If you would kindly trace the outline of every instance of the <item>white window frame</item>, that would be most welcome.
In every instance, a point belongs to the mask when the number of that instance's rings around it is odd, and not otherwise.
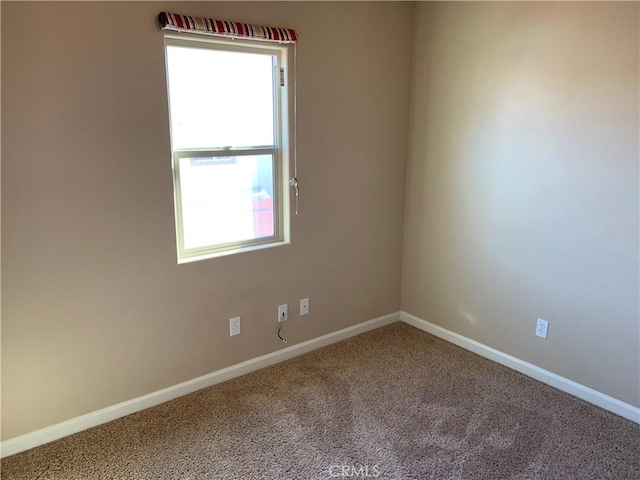
[[[274,67],[274,145],[265,145],[237,148],[189,149],[178,149],[173,147],[173,133],[171,137],[172,164],[174,193],[174,207],[178,264],[289,244],[290,235],[289,167],[294,149],[291,144],[293,140],[293,126],[288,119],[293,118],[291,108],[293,104],[293,68],[288,68],[294,61],[293,48],[290,44],[283,44],[259,41],[231,39],[184,34],[165,34],[165,57],[169,46],[184,46],[194,48],[207,48],[222,51],[258,53],[273,55],[276,60]],[[274,236],[188,249],[184,248],[184,236],[182,212],[182,194],[179,165],[180,158],[244,156],[263,154],[273,155]],[[166,69],[168,109],[171,116],[168,64],[165,60]]]

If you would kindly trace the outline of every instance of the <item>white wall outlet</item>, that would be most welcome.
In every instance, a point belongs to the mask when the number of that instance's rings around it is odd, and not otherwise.
[[[535,334],[539,337],[546,339],[547,337],[548,325],[548,321],[538,318],[537,321],[536,330]]]
[[[229,322],[230,324],[230,336],[240,335],[241,331],[241,317],[237,317],[231,318]]]
[[[288,319],[288,304],[283,304],[278,306],[278,322],[282,322]]]
[[[300,316],[308,315],[309,313],[309,298],[305,298],[300,300]]]

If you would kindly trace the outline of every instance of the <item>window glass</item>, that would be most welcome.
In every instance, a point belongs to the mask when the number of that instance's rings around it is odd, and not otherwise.
[[[259,146],[274,145],[274,61],[271,55],[213,50],[209,48],[194,48],[169,45],[167,49],[167,66],[169,90],[172,139],[173,148],[213,148]]]
[[[258,238],[274,236],[273,155],[257,155],[251,156],[180,158],[179,163],[181,190],[181,202],[185,249],[201,248],[210,245],[238,242]]]

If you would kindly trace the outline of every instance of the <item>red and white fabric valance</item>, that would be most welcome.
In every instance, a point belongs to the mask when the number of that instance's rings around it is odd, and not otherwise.
[[[175,31],[196,33],[234,38],[242,38],[283,43],[295,43],[298,38],[296,31],[292,29],[275,27],[253,25],[242,23],[190,16],[166,12],[160,12],[159,17],[160,29]]]

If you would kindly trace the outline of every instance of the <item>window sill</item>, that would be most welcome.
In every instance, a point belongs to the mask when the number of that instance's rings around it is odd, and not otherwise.
[[[231,255],[274,247],[289,245],[290,241],[284,240],[286,241],[278,241],[255,245],[250,245],[213,252],[201,254],[193,254],[195,255],[177,259],[179,264],[185,264],[208,259]]]

